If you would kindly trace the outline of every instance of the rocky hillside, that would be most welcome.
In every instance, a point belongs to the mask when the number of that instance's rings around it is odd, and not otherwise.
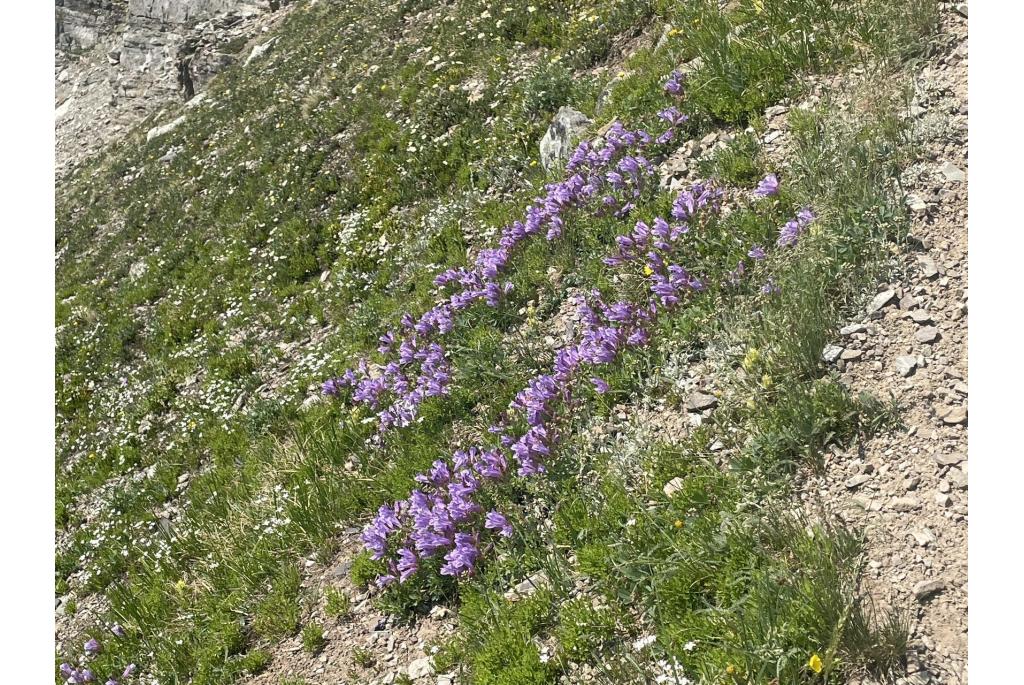
[[[281,6],[289,3],[269,0],[58,0],[56,14],[56,117],[58,177],[115,142],[141,123],[200,96],[211,78],[233,64],[244,61],[281,14]]]
[[[967,370],[966,365],[966,5],[929,1],[591,0],[490,3],[472,0],[349,3],[338,0],[64,0],[57,3],[56,451],[55,682],[312,684],[317,683],[966,683]]]

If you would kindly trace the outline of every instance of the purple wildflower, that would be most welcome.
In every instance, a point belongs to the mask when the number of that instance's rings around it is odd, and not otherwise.
[[[763,178],[759,183],[753,194],[756,198],[764,198],[776,195],[779,191],[779,182],[776,174],[770,173]]]
[[[762,246],[758,245],[754,245],[748,253],[749,257],[756,261],[760,261],[764,259],[766,255],[765,251]]]
[[[116,623],[112,626],[111,631],[117,638],[123,638],[127,635],[124,629],[119,623]]]
[[[95,638],[91,638],[84,644],[84,649],[87,654],[91,656],[98,654],[102,650],[100,643]]]
[[[414,552],[407,548],[403,548],[398,551],[400,559],[397,566],[400,573],[399,580],[404,583],[408,578],[418,570],[418,560]]]
[[[496,511],[492,510],[486,514],[485,521],[485,528],[498,531],[502,536],[509,537],[512,535],[512,528],[506,517]]]
[[[681,94],[685,78],[683,74],[677,70],[673,70],[670,75],[664,86],[664,90],[668,93],[673,95],[677,95]]]
[[[136,670],[136,666],[134,663],[130,663],[125,669],[121,677],[126,679],[130,677],[134,674]]]
[[[595,391],[599,394],[604,394],[608,392],[610,388],[609,384],[601,378],[597,377],[593,377],[589,379],[595,388]]]
[[[780,231],[779,237],[777,241],[777,246],[784,247],[795,245],[801,232],[801,227],[798,221],[794,220],[789,220]]]
[[[475,534],[463,533],[457,533],[455,537],[455,548],[443,557],[447,563],[441,567],[440,573],[443,575],[456,576],[472,573],[479,553]]]

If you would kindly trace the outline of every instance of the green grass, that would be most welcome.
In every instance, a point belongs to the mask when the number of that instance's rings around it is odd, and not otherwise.
[[[101,592],[135,638],[113,642],[104,656],[112,666],[131,661],[166,682],[229,683],[266,667],[273,643],[298,631],[303,619],[298,558],[333,554],[339,526],[359,523],[381,503],[407,495],[413,475],[450,448],[455,436],[490,424],[525,381],[548,364],[537,338],[572,288],[619,288],[600,261],[622,225],[612,219],[573,215],[560,245],[532,244],[515,258],[511,304],[500,311],[472,310],[447,340],[456,376],[452,396],[424,405],[423,422],[368,449],[367,412],[326,402],[299,410],[311,387],[373,349],[383,328],[433,302],[431,275],[440,267],[465,264],[490,229],[517,218],[546,179],[536,162],[536,147],[554,110],[567,103],[591,115],[608,78],[594,67],[624,67],[596,124],[620,117],[630,125],[650,124],[665,100],[659,85],[670,69],[700,56],[684,102],[696,137],[721,124],[756,124],[764,107],[800,91],[801,76],[874,57],[887,70],[921,53],[934,22],[934,3],[741,2],[723,16],[712,2],[650,2],[510,3],[507,13],[477,0],[451,3],[300,3],[278,31],[279,43],[258,66],[230,68],[211,85],[208,103],[188,112],[190,125],[147,144],[138,131],[58,188],[56,297],[57,521],[56,592],[79,598]],[[699,636],[699,673],[714,681],[731,664],[753,679],[799,679],[811,648],[836,672],[889,668],[899,656],[899,621],[874,625],[855,601],[856,535],[817,521],[821,534],[808,540],[801,529],[759,525],[751,509],[764,502],[764,520],[782,520],[792,471],[816,464],[823,449],[893,424],[892,410],[874,399],[851,397],[821,367],[819,352],[901,231],[902,209],[886,189],[912,152],[887,100],[867,108],[879,116],[848,125],[821,112],[789,112],[797,148],[779,200],[725,217],[694,242],[695,263],[717,280],[754,240],[768,241],[794,208],[810,202],[821,215],[821,231],[792,258],[766,265],[782,289],[778,299],[714,289],[658,331],[664,344],[609,371],[612,392],[574,419],[573,430],[653,394],[678,403],[665,370],[678,355],[705,356],[724,346],[761,351],[755,374],[730,376],[730,391],[744,400],[724,405],[687,451],[643,445],[644,478],[637,484],[619,474],[612,458],[575,442],[547,486],[498,493],[513,511],[528,497],[551,506],[555,530],[544,532],[529,517],[512,555],[472,583],[422,582],[385,597],[385,606],[406,613],[440,600],[458,605],[463,632],[447,652],[475,683],[549,682],[573,663],[587,662],[613,682],[649,670],[652,661],[630,649],[638,621],[657,621],[659,654],[687,661],[686,635]],[[749,189],[768,167],[754,135],[740,134],[705,162],[701,171]],[[503,587],[542,567],[553,579],[582,574],[593,581],[599,608],[556,583],[546,601],[504,602]],[[352,582],[367,587],[381,568],[362,554],[352,562]],[[718,438],[736,453],[724,472],[709,461],[706,446]],[[665,213],[670,197],[653,191],[641,199],[638,215]],[[663,502],[663,482],[684,474],[686,495]],[[348,596],[327,593],[328,616],[348,614]],[[538,635],[561,646],[542,662]],[[183,150],[169,165],[157,160],[171,144]],[[676,520],[702,533],[687,540],[677,534]],[[659,48],[654,41],[666,22],[676,28]],[[128,272],[140,261],[149,267],[134,279]]]
[[[326,644],[323,628],[317,624],[309,624],[302,629],[302,645],[304,650],[314,654],[319,652]]]

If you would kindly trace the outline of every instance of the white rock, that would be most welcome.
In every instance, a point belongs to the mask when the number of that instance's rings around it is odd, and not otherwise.
[[[875,295],[869,304],[867,310],[868,315],[873,314],[892,302],[896,294],[894,290],[885,290]]]
[[[573,148],[591,122],[584,114],[568,106],[563,106],[558,110],[540,143],[540,154],[542,167],[549,170],[558,160],[567,160]]]
[[[276,39],[272,39],[265,43],[254,46],[248,57],[246,59],[243,66],[247,66],[254,60],[259,58],[269,51]]]
[[[433,670],[432,662],[430,657],[422,657],[424,658],[417,659],[410,663],[407,669],[408,676],[412,679],[415,680],[426,677],[432,674]]]
[[[683,487],[685,481],[680,477],[675,477],[667,483],[663,488],[663,492],[667,497],[671,497]]]
[[[55,110],[55,121],[59,121],[66,117],[70,111],[74,99],[69,97],[59,106]]]
[[[962,182],[966,181],[966,174],[957,166],[947,161],[940,169],[940,173],[950,182]]]
[[[165,125],[155,127],[149,130],[146,137],[147,143],[158,137],[166,134],[174,130],[182,124],[185,120],[185,116],[181,116]]]

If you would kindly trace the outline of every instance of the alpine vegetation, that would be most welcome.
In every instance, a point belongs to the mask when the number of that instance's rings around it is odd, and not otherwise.
[[[836,514],[809,486],[864,442],[899,425],[898,407],[852,389],[839,369],[860,358],[832,346],[907,235],[908,208],[897,190],[915,153],[898,89],[935,32],[935,3],[602,0],[489,3],[473,0],[352,3],[328,0],[237,3],[191,26],[168,3],[152,7],[155,54],[172,55],[188,102],[149,102],[96,156],[74,160],[57,190],[57,509],[55,683],[273,685],[321,682],[514,685],[590,682],[784,685],[895,679],[906,674],[910,634],[903,605],[876,612],[866,593],[864,531]],[[58,89],[83,88],[61,112],[58,127],[84,127],[97,83],[123,85],[137,48],[117,36],[67,57]],[[859,79],[877,78],[872,98],[850,102]],[[87,10],[59,8],[68,27]]]

